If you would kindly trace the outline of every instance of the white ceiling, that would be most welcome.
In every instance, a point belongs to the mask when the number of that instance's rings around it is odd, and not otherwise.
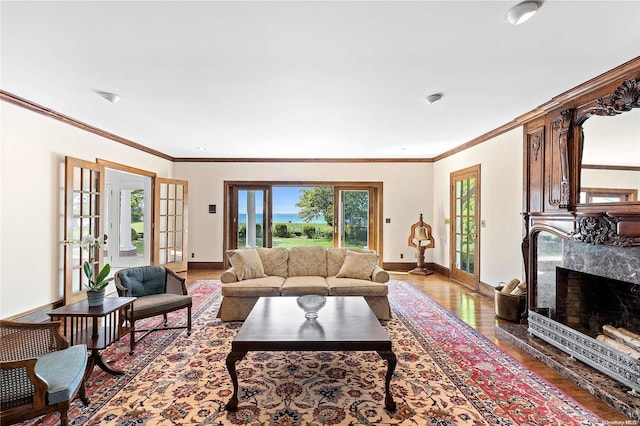
[[[546,1],[537,15],[523,25],[513,26],[505,21],[506,10],[518,1],[259,1],[145,1],[1,2],[1,89],[91,125],[174,157],[252,158],[431,158],[492,130],[537,107],[557,95],[640,55],[640,1]],[[115,92],[123,98],[113,105],[96,95],[94,90]],[[429,106],[424,99],[433,92],[444,92],[444,100]]]

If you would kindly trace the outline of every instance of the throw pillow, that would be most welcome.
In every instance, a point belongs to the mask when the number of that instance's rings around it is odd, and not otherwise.
[[[258,247],[257,250],[264,268],[264,273],[268,276],[288,277],[288,263],[289,253],[287,249],[282,247],[268,248]]]
[[[338,278],[350,278],[371,280],[371,276],[376,265],[379,257],[377,254],[371,253],[359,253],[348,250],[343,264],[336,276]]]
[[[256,278],[260,278],[265,277],[263,265],[258,253],[256,249],[239,249],[235,250],[227,250],[226,253],[232,266],[233,270],[239,281]]]

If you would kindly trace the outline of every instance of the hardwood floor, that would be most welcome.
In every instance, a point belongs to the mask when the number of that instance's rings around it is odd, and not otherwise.
[[[633,420],[617,411],[539,361],[518,348],[509,342],[498,338],[495,332],[495,326],[500,319],[495,317],[492,298],[480,297],[470,295],[471,291],[465,287],[437,273],[425,277],[403,273],[391,272],[391,279],[402,280],[410,283],[467,323],[521,363],[558,388],[587,408],[612,424],[637,424]],[[200,279],[219,279],[223,270],[190,270],[186,274],[188,284]]]

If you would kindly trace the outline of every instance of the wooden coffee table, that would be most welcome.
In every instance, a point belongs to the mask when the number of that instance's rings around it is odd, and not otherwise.
[[[392,343],[388,334],[368,305],[363,297],[349,297],[329,296],[325,306],[320,310],[317,320],[307,320],[302,309],[297,306],[296,297],[261,297],[252,310],[232,342],[231,350],[225,362],[233,384],[233,394],[225,407],[229,411],[236,411],[238,406],[238,381],[235,362],[242,360],[248,351],[376,351],[387,363],[387,370],[385,378],[385,408],[389,411],[396,411],[396,405],[390,392],[390,382],[396,366],[396,357],[392,350]]]

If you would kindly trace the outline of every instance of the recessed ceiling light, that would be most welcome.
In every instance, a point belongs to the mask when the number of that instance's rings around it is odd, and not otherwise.
[[[118,94],[103,91],[95,90],[96,93],[101,97],[109,102],[114,104],[118,102],[121,98]]]
[[[542,1],[538,0],[528,0],[521,2],[509,9],[506,15],[508,22],[514,25],[518,25],[530,19],[538,10],[542,4]]]
[[[441,100],[443,98],[443,94],[441,93],[435,93],[426,97],[426,100],[428,104],[432,104],[437,102]]]

